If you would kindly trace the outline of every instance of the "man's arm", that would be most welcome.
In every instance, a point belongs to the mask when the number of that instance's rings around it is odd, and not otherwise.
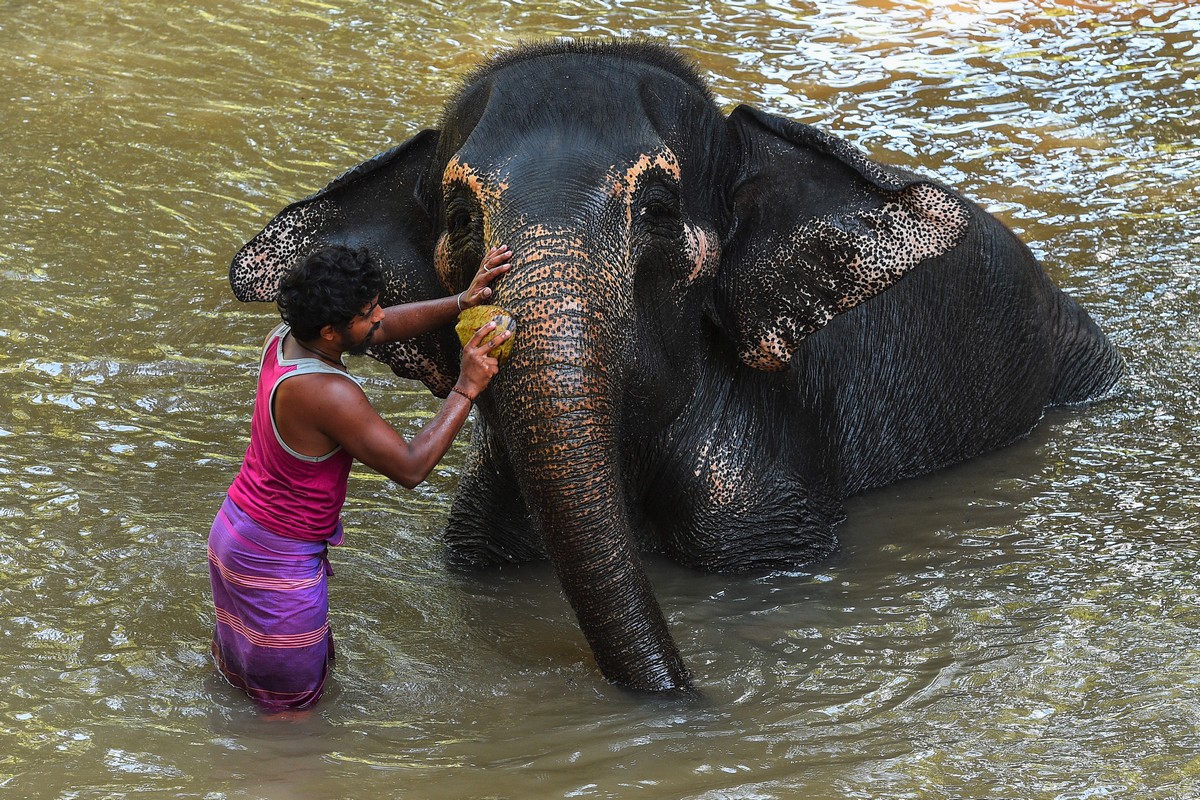
[[[380,416],[357,384],[340,376],[323,374],[298,376],[282,382],[276,394],[276,416],[281,434],[291,447],[302,452],[327,452],[338,444],[356,459],[407,488],[414,487],[423,481],[449,449],[469,415],[473,399],[485,389],[499,368],[497,359],[489,355],[491,348],[513,335],[510,331],[501,331],[493,341],[485,345],[482,340],[495,329],[495,322],[489,322],[481,328],[464,347],[460,375],[455,387],[438,411],[411,441],[407,441]]]
[[[472,404],[470,399],[452,391],[438,411],[411,441],[407,441],[374,409],[361,389],[354,383],[331,376],[330,381],[319,392],[310,394],[311,404],[307,412],[315,415],[313,419],[321,420],[317,427],[357,460],[407,488],[413,488],[425,479],[449,449],[468,417]]]
[[[385,315],[379,331],[374,340],[379,343],[406,340],[452,323],[462,309],[479,305],[491,298],[494,291],[489,285],[493,280],[508,271],[511,253],[505,245],[491,248],[485,255],[469,288],[459,295],[392,306],[385,309]]]

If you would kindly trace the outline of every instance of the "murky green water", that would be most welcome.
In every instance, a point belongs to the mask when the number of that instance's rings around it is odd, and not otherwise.
[[[1197,576],[1200,295],[1200,7],[1178,2],[1012,0],[765,2],[489,2],[477,4],[352,2],[0,1],[0,221],[0,796],[19,798],[197,797],[228,798],[1183,798],[1200,795],[1200,587]],[[692,706],[630,696],[601,683],[548,567],[475,578],[446,573],[437,543],[462,449],[421,489],[408,493],[363,470],[352,479],[347,546],[334,553],[334,624],[340,649],[335,685],[315,716],[300,724],[267,723],[210,672],[205,533],[244,448],[258,343],[273,319],[270,308],[234,302],[224,279],[230,255],[281,206],[435,120],[440,104],[479,55],[529,37],[638,33],[663,37],[687,49],[710,75],[722,102],[750,102],[841,133],[888,161],[913,162],[966,190],[1013,225],[1110,332],[1133,368],[1123,396],[1092,411],[1052,413],[1030,440],[967,465],[857,499],[838,556],[802,574],[720,578],[655,563],[651,573],[682,649],[707,697]],[[424,390],[359,361],[380,410],[412,431],[436,405]]]

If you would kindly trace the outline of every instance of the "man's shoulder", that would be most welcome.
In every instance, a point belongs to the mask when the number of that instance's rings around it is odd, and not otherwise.
[[[284,391],[292,395],[341,396],[349,394],[356,397],[365,395],[358,381],[350,373],[328,368],[326,369],[297,369],[281,377],[278,391]]]

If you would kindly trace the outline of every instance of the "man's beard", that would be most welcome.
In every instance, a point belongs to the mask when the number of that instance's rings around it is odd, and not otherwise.
[[[353,355],[360,356],[365,355],[367,351],[370,347],[374,336],[381,326],[381,323],[376,323],[358,344],[345,348],[345,352]]]

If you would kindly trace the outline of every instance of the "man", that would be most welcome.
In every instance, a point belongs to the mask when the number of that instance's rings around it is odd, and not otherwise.
[[[460,295],[385,308],[378,305],[383,276],[367,252],[333,245],[302,259],[281,281],[277,304],[284,322],[270,332],[263,351],[248,448],[243,463],[210,530],[208,552],[216,621],[212,652],[219,671],[267,711],[308,708],[319,699],[334,656],[328,611],[328,546],[342,543],[341,513],[351,464],[356,459],[410,489],[423,481],[448,450],[468,416],[474,400],[498,371],[498,362],[488,352],[513,334],[504,330],[485,346],[481,340],[496,327],[489,322],[464,346],[459,378],[443,405],[410,443],[379,416],[343,364],[343,353],[364,353],[369,345],[410,338],[451,323],[462,308],[477,305],[492,297],[491,281],[508,271],[511,254],[504,246],[487,252],[469,288]]]

